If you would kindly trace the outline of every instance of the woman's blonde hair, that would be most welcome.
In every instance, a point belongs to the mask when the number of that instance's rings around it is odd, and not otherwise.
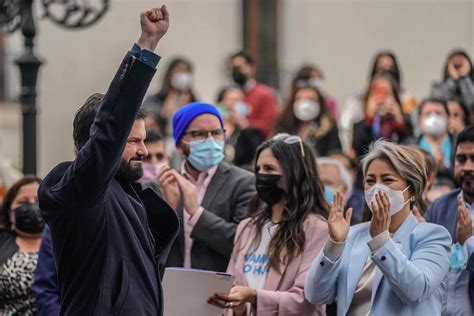
[[[427,182],[427,176],[424,158],[418,151],[407,146],[399,145],[389,141],[380,139],[371,144],[369,148],[369,152],[361,160],[364,179],[365,177],[370,163],[376,159],[383,159],[388,161],[402,178],[406,180],[409,186],[409,190],[412,195],[412,199],[411,204],[413,204],[421,197]]]

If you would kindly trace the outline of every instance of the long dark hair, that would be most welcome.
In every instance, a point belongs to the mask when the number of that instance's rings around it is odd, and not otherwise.
[[[336,124],[329,114],[329,111],[327,107],[325,98],[323,95],[315,86],[307,86],[295,87],[289,99],[286,103],[282,111],[275,124],[275,132],[283,132],[293,134],[298,132],[298,128],[302,121],[297,118],[294,113],[293,107],[297,93],[304,89],[308,89],[312,90],[317,94],[318,98],[318,102],[320,105],[320,113],[314,120],[320,128],[323,127],[322,121],[325,120],[329,122],[329,126],[325,126],[325,129],[327,129],[326,134],[332,127],[332,126]],[[326,133],[321,133],[324,135]]]
[[[388,57],[392,60],[394,67],[393,69],[388,71],[387,70],[384,72],[388,72],[393,78],[396,82],[399,87],[403,86],[402,85],[401,79],[402,81],[401,73],[398,61],[396,56],[394,52],[386,50],[387,51],[381,51],[377,53],[374,57],[371,70],[370,77],[371,81],[373,79],[375,75],[376,75],[382,72],[376,68],[379,61],[382,57]]]
[[[0,209],[1,226],[4,228],[11,228],[10,213],[12,204],[14,200],[23,186],[33,183],[40,183],[41,179],[36,176],[32,175],[26,175],[14,183],[6,193],[5,198],[2,205]]]
[[[394,77],[384,72],[383,72],[374,76],[370,82],[365,93],[363,97],[363,104],[364,114],[366,111],[366,109],[368,101],[372,91],[372,86],[375,81],[380,79],[385,80],[389,83],[393,97],[399,106],[402,114],[404,114],[402,103],[400,96],[400,92],[399,87],[397,83],[393,78]]]
[[[260,145],[257,149],[255,161],[257,162],[262,151],[269,148],[282,167],[282,183],[285,193],[284,197],[285,205],[279,227],[270,243],[268,253],[270,266],[279,271],[279,264],[287,264],[304,250],[305,242],[305,236],[303,224],[308,214],[318,214],[327,219],[329,212],[329,207],[325,199],[323,186],[317,171],[315,154],[309,146],[303,142],[304,156],[302,156],[300,143],[287,144],[282,141],[268,140]],[[254,226],[255,232],[254,247],[258,247],[261,240],[261,232],[264,225],[271,219],[272,211],[271,207],[266,204],[256,195],[249,204],[248,215],[251,219],[248,224]]]
[[[191,73],[193,72],[193,68],[192,63],[188,60],[182,57],[177,57],[171,61],[164,75],[162,85],[160,91],[155,95],[158,100],[164,101],[172,89],[171,81],[173,72],[178,65],[183,64],[186,66],[187,70]],[[191,98],[191,102],[196,101],[195,95],[192,90],[190,90]]]
[[[454,49],[448,56],[445,63],[443,73],[443,79],[444,81],[448,79],[449,78],[448,67],[450,61],[453,57],[457,55],[461,55],[467,59],[469,63],[470,67],[470,72],[468,76],[474,81],[474,73],[472,67],[472,62],[470,57],[466,51],[462,49]]]

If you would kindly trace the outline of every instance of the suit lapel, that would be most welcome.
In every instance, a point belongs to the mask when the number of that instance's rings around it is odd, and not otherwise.
[[[373,277],[372,288],[371,297],[372,307],[376,296],[379,285],[383,276],[383,274],[378,267],[375,267],[374,278]]]
[[[209,205],[210,206],[214,200],[217,194],[225,183],[227,178],[227,174],[231,168],[222,162],[218,167],[216,172],[210,182],[203,199],[201,204],[205,209],[209,209]]]
[[[412,213],[410,212],[405,220],[395,233],[392,238],[392,239],[399,247],[402,252],[407,253],[407,250],[404,251],[405,244],[404,243],[405,239],[407,238],[418,223],[418,221]],[[376,297],[377,291],[383,276],[383,274],[377,266],[375,269],[375,273],[372,286],[372,294],[371,298],[372,306]]]
[[[287,266],[288,265],[280,264],[279,271],[275,269],[271,268],[270,269],[268,273],[264,288],[266,290],[272,291],[276,291],[277,290],[281,280],[285,273]]]
[[[179,251],[183,259],[183,267],[184,265],[185,246],[184,225],[184,213],[183,215],[184,209],[184,201],[182,197],[182,193],[180,189],[180,198],[179,203],[176,209],[176,212],[180,221],[180,230],[178,238],[178,245]]]
[[[345,306],[349,307],[356,288],[361,276],[364,267],[370,252],[367,242],[370,238],[368,229],[367,229],[360,232],[354,241],[349,256],[349,263],[347,272],[346,293],[342,298],[347,301],[341,306]]]
[[[248,254],[253,243],[252,232],[254,232],[254,226],[250,230],[247,226],[242,233],[234,247],[239,247],[237,252],[236,267],[241,267],[242,270],[245,263],[244,260],[245,255]],[[241,271],[233,271],[236,276],[236,281],[235,279],[236,284],[248,287],[247,279],[246,279],[245,275],[241,269]]]
[[[451,227],[448,228],[452,236],[452,239],[453,243],[457,243],[457,238],[456,234],[458,221],[457,211],[458,205],[457,198],[460,193],[456,195],[456,199],[452,199],[448,208],[448,212],[446,213],[450,214],[450,218],[452,219],[451,223]],[[450,213],[449,210],[454,210]]]

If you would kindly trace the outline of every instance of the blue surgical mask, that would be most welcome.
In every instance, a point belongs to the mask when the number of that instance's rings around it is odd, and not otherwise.
[[[210,169],[220,163],[224,158],[224,141],[217,141],[213,138],[209,138],[203,141],[194,141],[187,143],[190,147],[190,153],[187,159],[191,164],[194,167],[199,171],[204,172]]]
[[[247,116],[249,111],[248,109],[248,105],[245,103],[241,101],[237,101],[234,105],[235,110],[237,113],[239,117],[245,117]]]
[[[465,246],[462,246],[457,243],[452,246],[451,251],[451,270],[456,271],[465,268],[467,264],[468,258],[467,254],[467,250]]]
[[[334,198],[334,194],[335,194],[337,190],[333,186],[325,185],[324,189],[325,197],[327,203],[330,204],[333,202]]]

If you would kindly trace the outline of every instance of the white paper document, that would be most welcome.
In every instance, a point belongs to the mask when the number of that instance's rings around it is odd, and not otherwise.
[[[208,271],[178,268],[166,268],[163,279],[164,305],[164,316],[221,316],[224,310],[208,304],[207,300],[217,292],[225,293],[229,293],[235,277],[224,273]]]

